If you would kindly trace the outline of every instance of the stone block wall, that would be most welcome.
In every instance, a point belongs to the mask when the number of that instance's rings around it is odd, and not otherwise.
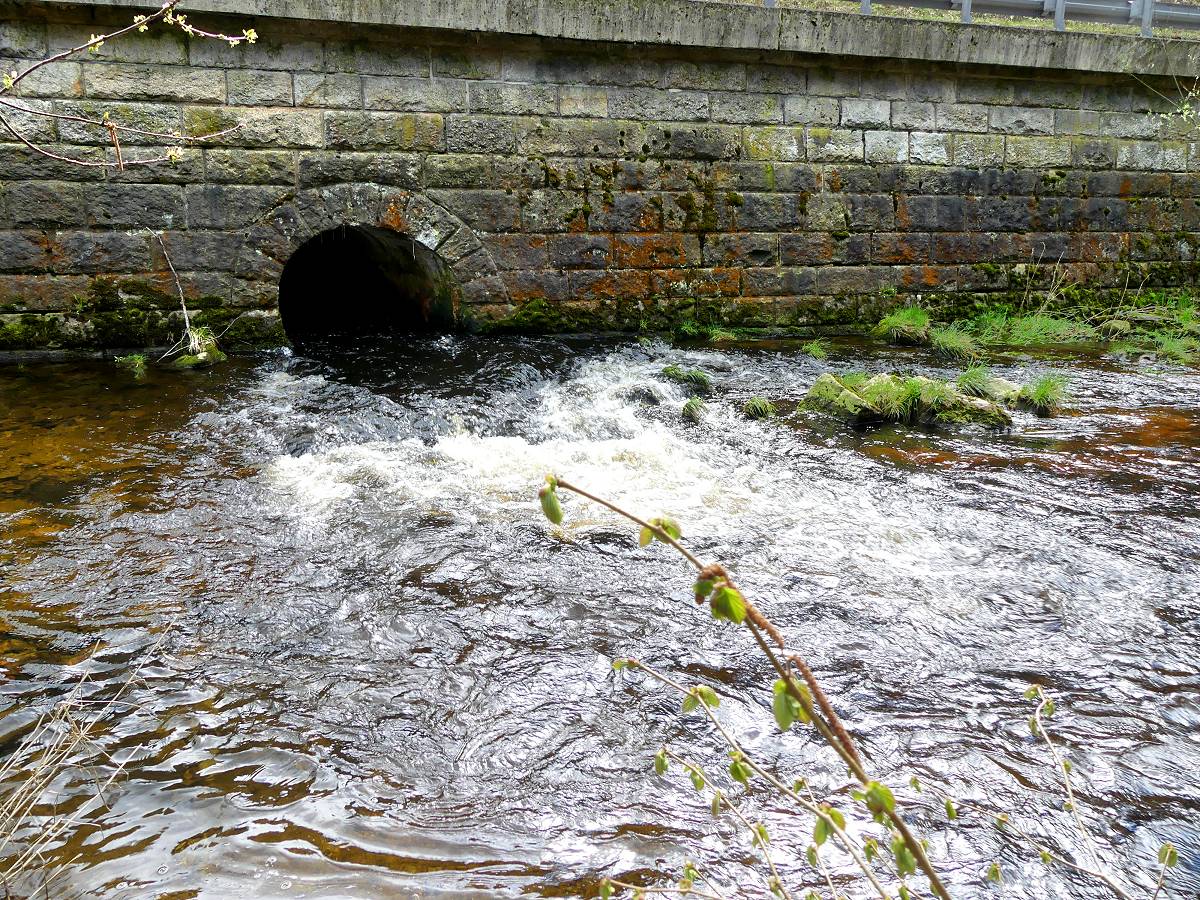
[[[210,141],[185,146],[180,161],[106,172],[38,155],[0,133],[0,347],[128,343],[128,309],[148,339],[175,298],[159,235],[192,301],[220,326],[238,317],[234,337],[252,343],[277,337],[277,281],[289,255],[305,239],[340,224],[381,224],[402,230],[441,255],[454,272],[463,324],[580,330],[659,327],[683,316],[735,325],[853,329],[917,295],[928,306],[961,309],[1059,286],[1059,295],[1102,302],[1108,292],[1194,284],[1200,229],[1200,139],[1159,116],[1178,89],[1169,78],[731,49],[654,46],[310,22],[209,19],[214,27],[255,27],[264,39],[238,50],[164,30],[111,43],[96,55],[47,67],[21,87],[20,102],[64,116],[48,120],[8,109],[9,121],[52,152],[93,161],[113,153],[107,134],[70,119],[82,113],[149,130],[201,135],[235,129]],[[4,3],[0,5],[0,62],[6,71],[52,54],[128,16],[87,7]],[[162,141],[126,131],[121,144],[125,158],[160,154]]]

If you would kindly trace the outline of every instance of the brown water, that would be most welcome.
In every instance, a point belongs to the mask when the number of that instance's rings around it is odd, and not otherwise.
[[[665,740],[720,769],[723,749],[697,717],[679,718],[677,698],[609,668],[613,656],[637,655],[686,680],[707,679],[722,695],[721,713],[757,754],[829,791],[845,776],[803,730],[781,738],[769,714],[769,675],[748,639],[715,627],[688,599],[687,570],[661,547],[638,551],[629,529],[608,513],[569,501],[565,535],[542,520],[532,493],[551,469],[646,513],[673,512],[700,553],[734,563],[741,583],[809,656],[877,773],[899,789],[913,773],[964,798],[986,795],[1067,852],[1078,850],[1041,748],[1027,734],[1024,689],[1040,682],[1061,702],[1054,728],[1075,764],[1084,815],[1115,871],[1146,869],[1163,839],[1179,845],[1182,865],[1169,897],[1200,895],[1200,516],[1200,376],[1183,368],[1153,372],[1082,353],[1004,360],[996,371],[1019,380],[1050,368],[1072,377],[1073,413],[1044,421],[1020,414],[1011,431],[851,431],[817,416],[750,424],[735,412],[748,395],[798,399],[823,367],[782,345],[699,351],[637,343],[437,338],[400,353],[326,364],[280,356],[188,375],[153,372],[144,382],[100,363],[0,367],[0,751],[9,754],[39,713],[87,675],[89,696],[105,698],[141,666],[121,715],[106,720],[83,768],[58,781],[42,813],[78,809],[116,759],[127,767],[117,786],[68,829],[68,844],[46,865],[70,864],[47,895],[126,898],[578,896],[607,875],[652,881],[694,858],[726,888],[766,893],[748,843],[679,777],[655,777],[650,759]],[[999,858],[1009,897],[1100,897],[1095,886],[1048,871],[982,823],[943,829],[934,799],[913,797],[914,815],[957,898],[994,896],[982,873]],[[777,861],[795,890],[818,884],[801,857],[811,832],[757,792],[746,803],[771,825]],[[702,426],[679,421],[683,392],[653,377],[669,361],[709,368],[718,386]],[[951,374],[920,354],[845,345],[829,364]],[[1145,876],[1127,876],[1146,895]]]

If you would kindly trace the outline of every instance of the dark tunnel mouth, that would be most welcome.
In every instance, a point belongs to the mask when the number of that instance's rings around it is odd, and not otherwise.
[[[455,329],[455,283],[447,266],[436,253],[402,232],[373,226],[347,225],[321,232],[298,247],[285,265],[279,283],[279,312],[286,335],[297,349],[345,349],[359,342],[416,334],[443,333]]]

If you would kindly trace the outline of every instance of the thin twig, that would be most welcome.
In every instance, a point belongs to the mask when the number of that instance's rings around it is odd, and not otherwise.
[[[799,689],[794,680],[762,636],[762,631],[767,631],[781,648],[784,642],[776,627],[743,595],[747,611],[745,624],[786,685],[789,693],[801,704],[824,739],[843,759],[864,788],[868,788],[873,781],[865,770],[853,741],[843,727],[826,699],[821,708],[832,716],[829,722],[817,713],[812,703]],[[648,529],[679,552],[700,572],[716,570],[734,587],[723,567],[707,566],[661,527],[653,525],[616,505],[553,475],[556,486],[583,496]],[[929,880],[931,889],[942,900],[951,900],[950,895],[927,856],[923,846],[895,809],[884,808],[882,812],[902,839],[919,867]]]
[[[1055,763],[1055,767],[1063,783],[1070,811],[1077,829],[1082,837],[1084,845],[1094,867],[1098,870],[1102,870],[1097,847],[1091,834],[1083,823],[1073,789],[1068,767],[1064,763],[1044,724],[1043,713],[1051,701],[1038,687],[1040,701],[1034,712],[1033,717],[1037,734],[1047,746]]]
[[[868,879],[883,900],[890,900],[890,896],[878,881],[869,865],[860,855],[852,839],[825,810],[801,796],[782,782],[772,773],[749,756],[737,740],[723,725],[706,703],[701,702],[700,707],[729,747],[741,756],[748,766],[767,781],[774,789],[795,802],[814,816],[823,820]],[[689,690],[679,682],[638,660],[630,659],[629,664],[646,672],[658,681],[686,695],[690,694]]]

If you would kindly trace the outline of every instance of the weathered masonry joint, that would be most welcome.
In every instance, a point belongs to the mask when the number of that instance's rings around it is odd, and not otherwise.
[[[170,339],[176,300],[159,233],[202,323],[226,330],[231,347],[283,341],[279,316],[300,343],[340,329],[520,328],[564,331],[659,328],[683,316],[735,325],[830,330],[850,329],[917,295],[930,307],[963,308],[1056,286],[1090,303],[1127,290],[1195,283],[1200,235],[1200,136],[1161,115],[1178,95],[1178,79],[1200,75],[1200,44],[917,22],[673,0],[498,0],[477,4],[196,1],[191,14],[230,32],[254,26],[261,42],[237,49],[164,30],[113,42],[99,54],[47,67],[23,84],[19,100],[30,108],[104,116],[151,130],[222,136],[186,147],[179,162],[102,174],[0,142],[0,348],[135,346]],[[41,59],[135,15],[137,2],[9,2],[0,2],[0,61],[7,70]],[[105,135],[71,121],[13,113],[12,121],[54,152],[94,159],[111,152]],[[161,152],[130,135],[125,154]]]

